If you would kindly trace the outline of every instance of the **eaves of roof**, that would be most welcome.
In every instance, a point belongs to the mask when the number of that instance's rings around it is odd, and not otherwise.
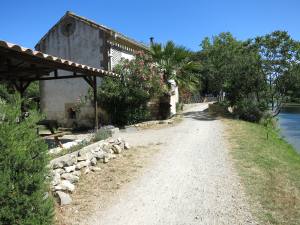
[[[119,77],[119,75],[113,72],[97,68],[92,67],[82,64],[78,63],[58,57],[43,53],[44,52],[37,51],[14,44],[1,40],[0,41],[0,54],[3,57],[14,57],[19,59],[22,61],[23,59],[33,63],[38,63],[41,65],[45,64],[52,68],[63,69],[63,70],[76,71],[89,75]]]

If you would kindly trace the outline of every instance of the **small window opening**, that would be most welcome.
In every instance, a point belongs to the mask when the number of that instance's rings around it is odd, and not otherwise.
[[[63,25],[62,23],[61,31],[63,35],[68,37],[69,36],[70,36],[75,32],[76,24],[73,20],[69,19],[69,20],[64,21]]]
[[[72,25],[73,24],[69,23],[65,25],[65,30],[67,34],[70,34],[71,32]]]
[[[71,107],[71,108],[68,109],[68,118],[71,119],[76,119],[76,113],[75,109]]]

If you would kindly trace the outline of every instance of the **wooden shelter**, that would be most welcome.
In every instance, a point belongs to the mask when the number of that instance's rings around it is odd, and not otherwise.
[[[92,67],[67,60],[27,48],[0,40],[0,81],[11,82],[22,97],[26,89],[32,81],[48,80],[71,79],[82,78],[93,88],[94,103],[95,129],[98,129],[98,114],[97,110],[98,106],[97,101],[97,77],[103,77],[108,76],[117,78],[121,77],[119,75],[109,71]],[[58,76],[58,70],[68,71],[71,74],[62,76]]]

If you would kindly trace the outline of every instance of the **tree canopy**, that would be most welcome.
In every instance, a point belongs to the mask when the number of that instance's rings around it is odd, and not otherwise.
[[[244,41],[237,40],[229,33],[222,33],[211,38],[205,38],[201,44],[201,50],[197,52],[195,58],[201,65],[201,78],[203,85],[203,93],[210,93],[219,96],[219,101],[227,101],[228,106],[232,107],[241,117],[241,111],[248,111],[252,108],[256,108],[260,115],[255,119],[249,120],[258,120],[268,108],[269,103],[275,116],[280,110],[281,104],[292,97],[295,99],[299,92],[299,62],[300,44],[289,36],[287,32],[281,31],[276,31],[261,37],[258,37]]]
[[[158,67],[163,74],[165,81],[174,80],[180,88],[181,90],[186,89],[184,90],[195,91],[199,87],[199,83],[198,72],[200,67],[198,63],[192,59],[193,55],[193,52],[182,46],[177,46],[173,41],[168,41],[165,45],[157,43],[154,43],[151,47],[151,54]]]

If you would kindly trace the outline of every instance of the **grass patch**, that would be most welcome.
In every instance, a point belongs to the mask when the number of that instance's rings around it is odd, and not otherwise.
[[[293,225],[300,224],[300,155],[295,151],[291,145],[281,138],[277,131],[273,130],[269,133],[269,139],[267,140],[267,129],[261,125],[237,120],[226,119],[225,121],[232,150],[231,153],[240,176],[244,185],[252,206],[254,214],[261,220],[263,224]]]
[[[77,151],[88,145],[92,143],[93,142],[84,141],[80,143],[69,148],[65,148],[60,151],[60,152],[53,154],[50,155],[51,160],[67,154]]]

